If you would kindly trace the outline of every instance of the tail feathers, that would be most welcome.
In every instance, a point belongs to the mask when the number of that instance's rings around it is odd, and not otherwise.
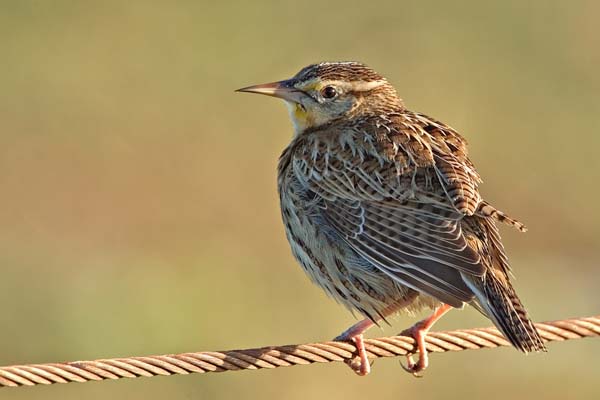
[[[513,227],[522,232],[526,232],[527,228],[524,224],[517,220],[509,216],[503,212],[497,209],[490,204],[485,201],[482,201],[477,209],[476,214],[483,217],[490,217],[495,220],[506,224]]]
[[[487,304],[482,304],[483,308],[486,309],[498,327],[513,346],[525,353],[536,351],[547,351],[542,339],[513,288],[509,285],[504,284],[490,274],[486,278],[484,284],[484,292]]]
[[[475,293],[480,310],[492,320],[498,328],[514,347],[525,353],[543,351],[547,351],[542,339],[513,288],[509,283],[504,283],[488,272],[483,281],[475,282],[471,279],[465,279],[466,283]]]

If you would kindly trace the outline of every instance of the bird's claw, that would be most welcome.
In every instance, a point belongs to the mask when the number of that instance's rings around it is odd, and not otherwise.
[[[405,357],[407,357],[407,364],[406,366],[400,362],[401,367],[407,372],[411,374],[415,377],[417,378],[421,378],[424,376],[419,373],[424,369],[419,367],[420,362],[415,362],[412,354],[409,354]]]
[[[419,358],[417,362],[414,362],[413,353],[406,354],[407,360],[407,364],[406,366],[400,363],[403,369],[418,378],[422,378],[424,376],[420,373],[426,369],[428,365],[428,356],[423,339],[427,331],[425,330],[422,320],[411,327],[406,329],[399,334],[399,336],[405,336],[414,338],[416,347],[419,353]]]
[[[367,360],[364,364],[360,356],[356,356],[351,359],[344,362],[353,370],[354,374],[355,373],[359,376],[365,376],[369,374],[371,370],[373,363]]]
[[[336,341],[346,341],[350,340],[355,344],[356,348],[356,355],[352,358],[344,361],[357,375],[361,376],[365,376],[369,374],[371,370],[371,363],[368,359],[365,348],[362,334],[352,337],[348,337],[343,334],[333,339]]]

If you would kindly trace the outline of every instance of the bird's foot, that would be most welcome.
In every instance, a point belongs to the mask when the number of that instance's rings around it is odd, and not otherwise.
[[[371,370],[371,365],[367,356],[367,353],[365,348],[363,334],[359,334],[352,336],[348,336],[347,331],[334,339],[334,341],[351,341],[355,344],[356,348],[356,355],[352,358],[344,361],[357,375],[361,376],[365,376],[369,374]]]
[[[419,378],[424,377],[420,373],[426,369],[429,363],[428,360],[428,354],[426,348],[425,339],[428,329],[424,325],[422,321],[405,330],[398,335],[413,337],[415,340],[417,348],[419,354],[419,358],[417,362],[415,362],[413,357],[414,353],[407,354],[407,364],[406,366],[401,363],[402,368],[414,376]]]
[[[418,322],[411,327],[405,330],[398,335],[403,336],[408,336],[414,338],[419,355],[419,360],[415,363],[411,354],[407,355],[407,367],[403,366],[404,369],[412,374],[416,377],[422,377],[418,374],[425,370],[429,364],[425,338],[428,332],[437,320],[441,317],[453,307],[446,304],[442,304],[440,307],[436,308],[431,316]]]
[[[357,375],[361,376],[365,376],[369,374],[371,370],[371,365],[368,359],[364,343],[363,334],[350,338],[354,343],[357,349],[357,355],[350,360],[346,361],[346,363]]]

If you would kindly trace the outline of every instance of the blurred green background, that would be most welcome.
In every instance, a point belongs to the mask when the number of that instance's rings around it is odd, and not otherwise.
[[[214,350],[321,340],[334,337],[355,321],[351,315],[310,284],[291,256],[280,223],[275,180],[276,159],[292,135],[285,107],[274,100],[233,93],[238,87],[289,77],[309,63],[325,60],[359,60],[370,64],[395,84],[408,107],[446,121],[469,138],[472,157],[486,181],[481,190],[493,204],[528,223],[528,234],[502,230],[517,277],[517,288],[536,321],[600,313],[600,212],[598,207],[600,168],[600,39],[597,28],[600,3],[592,1],[312,2],[95,1],[21,1],[0,2],[0,265],[0,361],[1,365],[203,350]],[[254,372],[128,380],[1,391],[2,398],[29,399],[182,398],[340,399],[459,398],[591,398],[598,395],[600,340],[591,339],[551,345],[549,354],[525,356],[508,349],[435,355],[424,379],[413,379],[393,360],[376,361],[372,376],[360,379],[340,364]],[[476,310],[454,311],[439,323],[439,328],[450,329],[490,325]],[[405,316],[383,331],[375,329],[370,335],[395,334],[415,321]]]

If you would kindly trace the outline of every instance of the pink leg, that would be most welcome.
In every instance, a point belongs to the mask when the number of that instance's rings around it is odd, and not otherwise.
[[[353,341],[357,349],[357,356],[355,359],[347,361],[347,363],[354,372],[360,376],[364,376],[370,374],[370,365],[364,344],[363,333],[374,325],[373,321],[368,318],[357,323],[345,331],[333,340],[338,341],[347,341],[349,340]]]
[[[357,356],[353,359],[346,362],[355,373],[361,376],[364,376],[370,373],[371,365],[369,362],[364,344],[363,333],[370,328],[375,325],[375,322],[368,318],[355,324],[349,328],[333,340],[338,341],[353,341],[357,349]],[[382,319],[393,314],[398,310],[403,308],[412,303],[419,293],[415,291],[410,291],[403,299],[389,306],[379,314]]]
[[[416,376],[419,377],[418,373],[427,368],[428,364],[428,354],[426,348],[425,338],[430,328],[448,311],[453,308],[445,303],[434,311],[432,315],[425,319],[416,323],[411,327],[401,333],[400,335],[407,336],[412,336],[416,342],[419,354],[419,360],[415,363],[411,354],[407,356],[408,360],[408,365],[404,369]]]

